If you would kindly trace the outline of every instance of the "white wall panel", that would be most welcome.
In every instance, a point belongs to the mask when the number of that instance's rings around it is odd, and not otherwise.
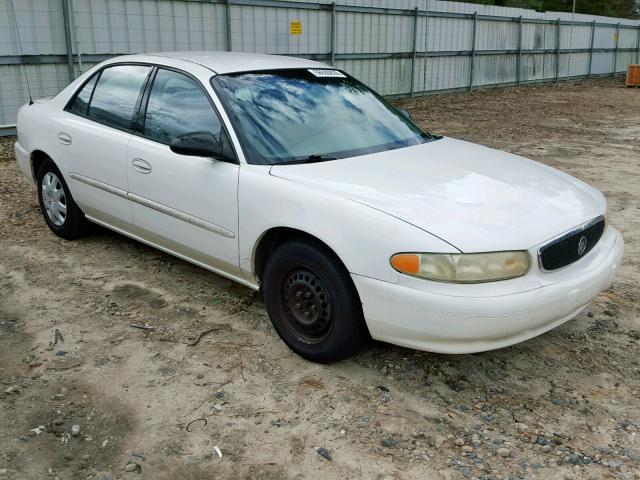
[[[522,27],[523,29],[523,36],[522,47],[524,50],[539,49],[551,49],[556,47],[557,25],[551,24],[529,23],[524,23]]]
[[[428,18],[427,47],[427,51],[453,51],[470,50],[472,43],[473,21],[468,19],[451,18],[433,17]]]
[[[383,95],[394,95],[400,93],[408,93],[410,86],[411,63],[409,59],[377,59],[375,60],[342,60],[337,62],[337,67],[349,72],[357,78],[371,87]]]
[[[486,55],[476,57],[476,62],[474,68],[474,86],[495,85],[502,83],[510,83],[516,81],[516,71],[517,55],[511,54],[507,55]]]
[[[74,51],[84,54],[106,54],[180,50],[213,50],[225,48],[226,34],[225,10],[223,5],[198,2],[185,2],[178,0],[73,0],[72,18],[76,35],[74,39]]]
[[[25,54],[30,55],[53,54],[65,54],[65,40],[62,14],[59,0],[12,0],[15,8],[15,16],[11,7],[12,3],[10,0],[0,0],[0,55],[14,55]],[[21,49],[18,41],[18,36],[16,32],[16,21],[20,37]]]
[[[637,44],[638,36],[638,30],[636,29],[620,28],[619,32],[618,47],[621,48],[636,48]]]
[[[561,49],[567,49],[571,48],[575,49],[582,48],[589,48],[591,39],[591,32],[592,28],[591,26],[575,25],[574,26],[563,24],[561,28],[560,45]]]
[[[20,106],[27,102],[29,98],[25,74],[28,78],[33,98],[52,96],[56,94],[68,84],[67,64],[50,64],[48,65],[0,65],[0,72],[0,114],[0,124],[9,123],[10,119],[14,120]]]
[[[570,54],[561,54],[559,62],[559,78],[565,78],[568,76],[578,76],[587,74],[588,62],[588,53],[574,53]]]
[[[615,35],[616,31],[615,27],[607,27],[597,26],[595,30],[594,43],[594,48],[615,48]]]
[[[233,49],[240,51],[279,54],[329,53],[330,49],[330,13],[326,11],[266,7],[234,6],[232,10],[231,25]],[[290,21],[302,21],[303,35],[289,35]]]
[[[616,60],[616,72],[626,72],[627,68],[629,64],[635,63],[636,59],[636,55],[635,52],[618,52]]]
[[[494,50],[517,49],[518,45],[518,33],[519,25],[514,22],[488,21],[480,21],[477,28],[476,49],[481,50]]]
[[[423,91],[430,91],[452,89],[465,88],[469,83],[469,69],[470,63],[468,57],[461,56],[457,57],[430,57],[420,63],[420,68],[416,69],[422,77],[421,85],[424,85]]]
[[[521,80],[524,81],[530,80],[539,81],[546,79],[550,80],[555,78],[555,67],[556,59],[554,54],[522,54],[521,75]]]
[[[592,74],[603,74],[612,72],[613,65],[614,53],[610,52],[594,52],[592,62]]]

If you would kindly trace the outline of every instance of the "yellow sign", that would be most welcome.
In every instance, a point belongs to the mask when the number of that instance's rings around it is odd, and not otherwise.
[[[289,34],[292,35],[301,35],[302,33],[302,22],[298,20],[294,21],[290,21],[290,25]]]

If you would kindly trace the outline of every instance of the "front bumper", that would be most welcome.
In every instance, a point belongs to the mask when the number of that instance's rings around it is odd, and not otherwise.
[[[514,291],[517,279],[480,285],[438,284],[422,280],[420,289],[352,274],[353,279],[363,304],[364,314],[370,333],[374,339],[421,350],[444,353],[472,353],[505,347],[537,336],[573,318],[611,282],[620,265],[624,249],[623,239],[616,229],[609,226],[594,249],[577,262],[556,272],[529,272],[537,282],[535,286],[521,291]]]

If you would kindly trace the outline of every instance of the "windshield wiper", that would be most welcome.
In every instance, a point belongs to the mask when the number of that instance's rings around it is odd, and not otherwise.
[[[333,160],[337,160],[339,158],[330,154],[312,154],[305,158],[280,163],[280,165],[301,164],[316,163]]]

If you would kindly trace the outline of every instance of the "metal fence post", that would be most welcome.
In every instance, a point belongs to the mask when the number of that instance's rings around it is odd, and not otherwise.
[[[430,4],[429,0],[427,0],[426,3],[425,17],[424,40],[423,66],[423,75],[422,94],[427,90],[427,84],[426,79],[428,59],[427,54],[428,50],[428,36],[429,30],[428,26],[429,20],[429,10]]]
[[[232,51],[232,45],[231,22],[231,6],[232,0],[226,0],[225,5],[225,10],[226,32],[226,47],[227,51]]]
[[[65,41],[65,46],[66,50],[69,81],[72,82],[75,78],[75,70],[73,60],[73,51],[71,37],[71,26],[69,10],[69,0],[62,0],[62,7],[64,27]]]
[[[336,41],[336,3],[332,1],[331,8],[331,22],[330,29],[331,27],[330,49],[330,56],[331,66],[335,66]]]
[[[414,11],[413,24],[413,38],[412,51],[411,68],[410,91],[410,97],[413,97],[414,93],[415,72],[416,52],[417,48],[416,44],[417,40],[418,16],[418,7],[415,7]]]
[[[614,56],[613,61],[612,76],[616,76],[615,75],[617,71],[617,62],[619,43],[620,22],[616,25],[615,38],[615,43]]]
[[[475,58],[476,44],[477,18],[477,12],[474,12],[473,19],[472,42],[470,62],[469,79],[469,91],[472,91],[473,87],[474,69]]]
[[[559,17],[557,21],[556,45],[556,54],[555,77],[555,81],[558,82],[559,80],[560,53],[561,33],[561,20]]]
[[[570,30],[569,35],[569,49],[567,62],[566,81],[568,82],[571,72],[571,63],[573,51],[573,35],[575,15],[575,0],[574,0],[573,5],[573,10],[571,18]]]
[[[640,25],[638,28],[637,41],[636,54],[635,58],[635,62],[637,65],[640,61]]]
[[[522,54],[523,32],[523,18],[520,14],[519,19],[518,45],[516,72],[517,80],[516,78],[517,85],[521,85],[521,72]]]
[[[592,23],[591,37],[590,41],[590,45],[588,59],[588,63],[587,78],[590,78],[591,74],[592,67],[592,63],[594,44],[595,34],[596,24],[595,19]]]

